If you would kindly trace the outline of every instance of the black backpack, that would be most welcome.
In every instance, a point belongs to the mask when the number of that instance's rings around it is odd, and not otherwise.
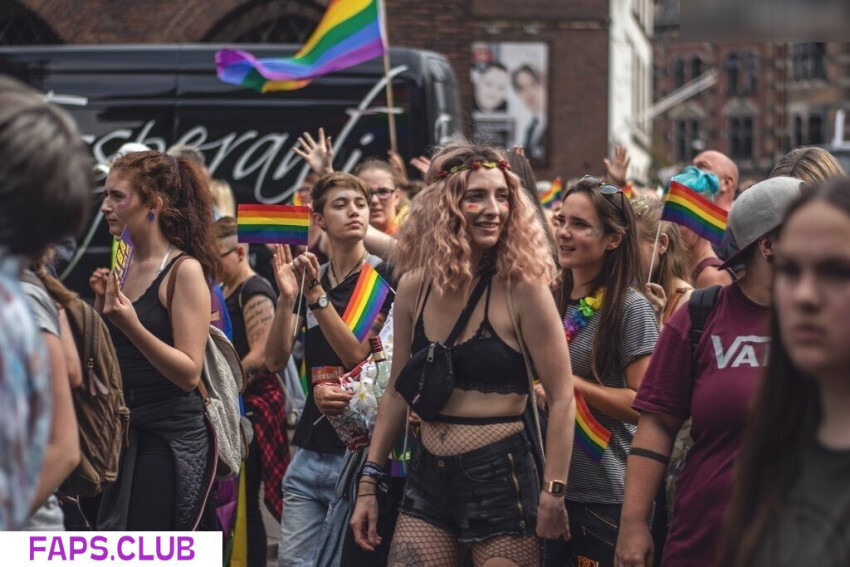
[[[713,310],[721,285],[717,285],[706,288],[698,289],[693,292],[688,303],[688,308],[691,321],[691,327],[689,333],[689,337],[692,350],[695,350],[702,336],[704,327],[709,314]]]

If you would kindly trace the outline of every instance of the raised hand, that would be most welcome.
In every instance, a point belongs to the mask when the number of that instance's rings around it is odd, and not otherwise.
[[[298,140],[299,145],[293,146],[293,151],[302,158],[310,165],[312,170],[321,176],[333,172],[333,149],[330,135],[325,137],[323,128],[320,127],[318,131],[318,140],[314,140],[309,132],[305,132]]]
[[[424,179],[427,172],[430,167],[431,161],[429,157],[423,156],[419,156],[411,159],[409,163],[420,172]]]
[[[273,268],[275,279],[280,295],[281,299],[296,300],[300,289],[298,280],[294,270],[291,251],[288,245],[275,244],[275,251],[273,257]]]
[[[647,283],[646,286],[647,292],[647,296],[657,320],[660,322],[661,317],[666,306],[667,300],[666,294],[662,286],[655,283]]]
[[[103,301],[103,313],[115,326],[124,331],[130,328],[136,323],[138,323],[138,316],[132,303],[127,296],[124,295],[120,288],[119,277],[116,271],[111,271],[106,279],[105,293]]]
[[[623,146],[616,146],[614,152],[614,158],[612,162],[606,158],[603,159],[608,178],[614,183],[621,187],[627,183],[627,171],[630,160],[627,149]]]
[[[110,270],[107,268],[97,268],[92,274],[89,279],[90,286],[96,297],[102,299],[106,293],[107,281]]]

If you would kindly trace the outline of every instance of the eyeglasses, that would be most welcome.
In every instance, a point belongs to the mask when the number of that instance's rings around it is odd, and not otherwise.
[[[224,258],[232,253],[237,251],[237,247],[233,247],[235,248],[232,248],[226,252],[222,253],[220,256],[220,258]]]
[[[610,196],[616,194],[620,194],[620,212],[622,221],[627,224],[625,205],[625,197],[621,188],[617,186],[609,184],[605,184],[602,180],[597,177],[589,175],[584,175],[579,181],[579,183],[587,181],[588,182],[600,184],[600,186],[596,188],[601,194]]]
[[[390,198],[394,194],[395,190],[388,188],[382,187],[374,190],[370,190],[370,196],[377,197],[381,200],[385,200]]]

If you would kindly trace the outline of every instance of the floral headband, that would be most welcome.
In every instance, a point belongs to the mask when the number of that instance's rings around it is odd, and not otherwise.
[[[507,160],[501,160],[498,162],[484,162],[476,160],[469,164],[461,164],[453,167],[447,170],[443,169],[438,172],[435,178],[432,179],[432,183],[446,178],[450,175],[459,172],[469,170],[477,171],[482,167],[489,169],[493,169],[497,167],[503,171],[510,170],[510,166]]]

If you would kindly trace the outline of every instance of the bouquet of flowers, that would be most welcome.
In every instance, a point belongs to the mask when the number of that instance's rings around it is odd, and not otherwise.
[[[379,402],[385,391],[389,380],[393,345],[393,336],[392,307],[379,337],[370,338],[372,353],[362,362],[349,372],[341,376],[339,380],[341,387],[353,395],[348,407],[341,415],[328,418],[337,433],[348,449],[354,452],[361,450],[369,444],[370,436],[374,428]]]

